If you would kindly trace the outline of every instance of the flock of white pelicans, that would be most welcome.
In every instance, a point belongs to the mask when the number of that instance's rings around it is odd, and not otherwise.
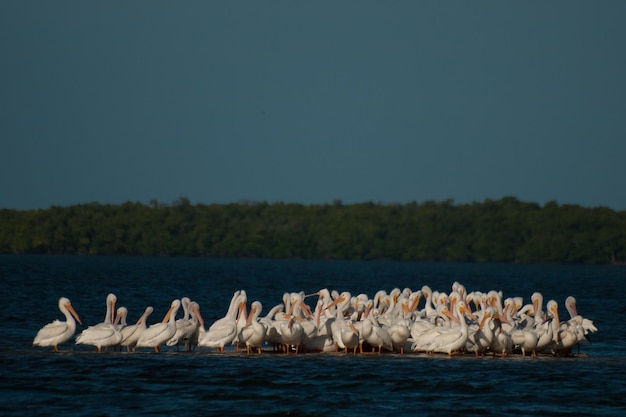
[[[598,331],[592,321],[577,314],[575,297],[569,297],[564,301],[570,319],[560,318],[557,301],[549,300],[544,311],[542,293],[534,292],[528,304],[524,304],[522,296],[503,299],[502,291],[468,292],[462,284],[455,282],[449,293],[432,291],[427,285],[416,291],[396,288],[389,292],[379,290],[372,299],[365,294],[354,294],[323,289],[313,294],[285,293],[281,302],[262,315],[262,303],[254,300],[248,308],[246,290],[235,291],[225,315],[206,328],[198,303],[185,297],[173,301],[162,322],[148,325],[147,321],[154,308],[148,306],[135,325],[127,325],[128,310],[124,307],[114,308],[118,298],[113,294],[106,296],[106,313],[104,322],[87,327],[75,338],[75,343],[94,346],[98,352],[109,349],[135,351],[139,348],[149,348],[158,353],[162,345],[191,350],[201,347],[224,352],[226,347],[238,351],[262,353],[264,345],[273,352],[293,353],[312,352],[377,353],[388,352],[405,353],[409,352],[506,356],[513,353],[532,356],[543,353],[560,356],[572,355],[572,348],[589,342],[588,333]],[[56,320],[40,329],[33,341],[34,346],[50,346],[58,352],[58,345],[68,342],[75,334],[77,321],[82,324],[69,299],[61,297],[58,304],[67,321]],[[183,317],[175,319],[181,306],[184,313]],[[318,297],[315,301],[304,302],[311,297]]]

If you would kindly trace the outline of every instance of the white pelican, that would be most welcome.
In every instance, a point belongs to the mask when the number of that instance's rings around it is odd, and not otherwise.
[[[162,322],[154,324],[144,330],[141,334],[136,344],[136,347],[153,347],[156,353],[160,352],[159,346],[167,342],[176,332],[176,314],[181,304],[180,299],[176,299],[171,302],[170,307]]]
[[[275,318],[281,315],[280,314],[284,308],[284,304],[280,303],[282,304],[275,305],[265,316],[260,318],[259,321],[266,327],[265,341],[273,346],[273,350],[277,351],[281,345],[282,341],[278,328],[279,321]]]
[[[535,357],[537,353],[537,348],[539,340],[538,334],[532,329],[514,329],[510,334],[514,347],[519,347],[521,351],[523,356],[525,356],[526,352],[530,352],[531,356]]]
[[[492,307],[496,311],[495,313],[497,318],[496,323],[493,340],[491,345],[489,349],[493,352],[493,356],[494,355],[498,354],[502,356],[506,356],[512,352],[513,347],[513,343],[510,334],[503,330],[502,323],[503,318],[501,314],[497,311],[498,305]]]
[[[373,315],[370,315],[362,320],[360,335],[363,341],[372,346],[373,350],[377,348],[379,356],[383,348],[389,351],[393,351],[393,347],[392,340],[388,332],[384,328],[380,326]],[[362,344],[361,343],[360,350],[362,354]]]
[[[342,348],[346,354],[348,349],[352,349],[354,353],[356,353],[356,349],[359,345],[360,339],[359,333],[353,324],[351,320],[346,321],[344,318],[344,313],[352,299],[350,292],[344,291],[330,304],[325,308],[336,306],[336,312],[335,317],[330,326],[333,340],[334,340],[337,346],[337,351]]]
[[[335,345],[328,329],[328,321],[325,317],[322,321],[322,317],[324,306],[324,301],[320,298],[317,302],[315,310],[313,313],[313,318],[306,323],[310,323],[306,325],[303,324],[305,331],[303,342],[306,351],[313,352],[330,352],[335,351]],[[307,331],[307,326],[311,325],[312,322],[313,330]]]
[[[434,299],[433,292],[429,286],[425,285],[420,290],[425,299],[424,307],[419,313],[419,315],[434,324],[438,317],[438,313],[434,305]]]
[[[149,316],[153,311],[153,306],[147,306],[142,316],[138,320],[136,324],[126,326],[121,329],[122,337],[120,344],[122,346],[126,346],[129,353],[131,349],[135,352],[135,346],[141,334],[147,327],[146,322]]]
[[[96,347],[98,352],[102,352],[102,348],[106,349],[109,347],[119,345],[122,339],[122,335],[118,323],[122,316],[117,316],[116,320],[111,324],[101,324],[89,327],[81,332],[81,333],[76,339],[76,344],[90,345]]]
[[[588,335],[590,331],[594,333],[598,330],[593,321],[578,314],[576,304],[576,299],[572,296],[568,296],[565,301],[565,306],[570,316],[570,319],[567,323],[575,329],[579,343],[587,344],[591,342]]]
[[[258,301],[254,301],[251,306],[245,325],[241,330],[239,334],[239,341],[245,344],[247,353],[249,353],[253,348],[257,349],[259,354],[262,352],[261,347],[265,340],[266,328],[258,319],[259,316],[262,310],[262,303]]]
[[[403,354],[405,345],[410,335],[410,327],[413,322],[407,318],[410,314],[409,298],[404,296],[400,296],[398,304],[400,306],[399,315],[391,321],[386,329],[391,339],[395,351],[398,351]]]
[[[82,344],[95,346],[98,352],[102,352],[102,348],[108,349],[108,347],[119,345],[122,339],[120,321],[124,318],[128,310],[124,307],[120,307],[117,314],[112,322],[111,319],[116,311],[114,307],[117,300],[116,296],[111,293],[107,295],[106,304],[106,312],[104,322],[91,326],[83,330],[80,335],[76,338],[76,344]]]
[[[99,352],[101,352],[101,348],[116,345],[119,341],[114,343],[119,336],[121,341],[121,334],[114,323],[115,319],[115,305],[117,301],[117,297],[113,293],[109,293],[106,298],[106,311],[104,321],[95,325],[90,326],[82,331],[80,335],[76,339],[76,344],[83,344],[95,346]]]
[[[52,346],[54,352],[58,352],[58,345],[66,342],[73,336],[76,328],[76,321],[82,324],[77,314],[73,308],[69,299],[65,297],[61,297],[58,302],[58,307],[65,317],[66,322],[55,320],[41,328],[36,335],[33,342],[33,346]]]
[[[434,339],[429,347],[428,351],[433,352],[446,353],[450,356],[454,353],[459,351],[464,348],[468,338],[468,327],[464,315],[467,315],[471,313],[463,301],[460,300],[455,302],[455,317],[460,317],[458,325],[446,332],[441,334]]]
[[[187,351],[191,350],[191,346],[197,343],[198,332],[200,324],[203,322],[199,309],[199,304],[185,297],[186,299],[180,303],[184,306],[187,302],[187,318],[183,318],[176,320],[176,332],[166,343],[167,346],[177,346],[184,343],[184,350]]]
[[[239,339],[239,335],[242,329],[246,325],[248,316],[247,305],[247,296],[246,301],[242,304],[240,306],[237,317],[236,322],[236,334],[231,343],[236,346],[236,350],[238,351],[241,344]],[[245,290],[241,290],[241,294],[244,295],[246,294]]]
[[[116,326],[117,325],[120,330],[127,326],[127,321],[128,309],[122,306],[117,309],[117,313],[115,321]]]
[[[547,304],[547,309],[553,316],[552,322],[553,332],[553,343],[552,347],[554,355],[567,356],[571,355],[571,348],[578,343],[578,338],[575,327],[566,322],[562,327],[560,320],[558,310],[558,303],[554,300],[550,300]]]
[[[418,352],[427,352],[432,340],[442,333],[451,330],[451,320],[458,321],[456,317],[450,313],[446,305],[438,304],[436,311],[437,311],[437,317],[433,316],[428,320],[416,320],[411,327],[411,340],[412,338],[411,350]]]
[[[178,345],[184,344],[181,327],[187,327],[190,323],[190,306],[191,302],[190,298],[186,297],[182,297],[180,300],[183,311],[183,317],[176,320],[176,328],[177,330],[174,336],[169,340],[166,343],[167,346],[176,346],[178,350]]]
[[[477,329],[473,331],[470,331],[466,345],[465,350],[469,352],[474,352],[476,356],[483,356],[492,343],[494,337],[495,323],[493,319],[495,312],[494,307],[487,307],[481,313],[482,317],[479,325]]]
[[[288,320],[280,323],[279,327],[279,331],[281,335],[282,343],[285,348],[285,353],[289,353],[292,345],[294,347],[296,355],[297,354],[302,343],[304,333],[304,329],[300,323],[298,318],[292,315]]]
[[[106,311],[104,321],[94,326],[105,325],[110,325],[114,323],[115,317],[115,305],[117,301],[117,297],[113,293],[109,293],[106,298]]]
[[[190,315],[194,321],[198,321],[195,327],[195,331],[192,333],[187,342],[189,346],[189,349],[193,350],[198,344],[198,340],[200,328],[204,326],[204,321],[202,317],[200,312],[200,308],[198,303],[192,300],[190,307]]]
[[[232,298],[227,312],[225,316],[217,320],[205,331],[203,326],[200,327],[198,339],[198,346],[213,348],[217,348],[218,352],[224,352],[224,346],[231,343],[237,335],[237,316],[238,312],[247,301],[245,293],[236,290]]]

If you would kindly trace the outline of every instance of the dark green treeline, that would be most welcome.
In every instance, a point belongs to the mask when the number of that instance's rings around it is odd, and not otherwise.
[[[626,211],[615,211],[604,207],[587,208],[550,202],[542,206],[507,197],[500,200],[486,200],[481,203],[455,204],[451,201],[398,204],[365,203],[345,205],[338,201],[332,204],[312,205],[278,203],[192,204],[185,198],[180,198],[170,205],[153,201],[148,205],[130,202],[119,205],[94,203],[27,211],[0,209],[0,253],[39,254],[149,255],[223,257],[294,258],[325,259],[373,259],[484,262],[561,263],[586,263],[595,264],[624,263],[626,259]]]

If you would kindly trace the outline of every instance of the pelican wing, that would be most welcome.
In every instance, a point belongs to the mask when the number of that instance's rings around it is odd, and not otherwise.
[[[63,335],[70,330],[73,334],[73,329],[69,326],[67,322],[56,320],[52,321],[54,322],[49,323],[40,329],[34,339],[33,344],[35,346],[45,346],[49,344],[51,339],[53,339]],[[71,337],[71,334],[67,337]]]
[[[198,345],[200,346],[216,348],[221,347],[232,342],[237,334],[237,328],[236,323],[233,319],[232,323],[226,322],[222,322],[216,326],[217,322],[208,329],[210,330],[204,332],[200,331]]]

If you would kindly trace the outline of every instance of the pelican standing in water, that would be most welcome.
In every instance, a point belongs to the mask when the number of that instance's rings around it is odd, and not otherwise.
[[[125,308],[120,308],[118,314],[113,323],[108,324],[104,323],[89,327],[82,332],[76,339],[76,344],[82,344],[96,346],[98,353],[102,352],[102,348],[108,349],[108,347],[119,345],[122,340],[121,326],[117,324],[125,315],[127,311]]]
[[[203,320],[200,313],[198,303],[187,299],[181,303],[184,306],[187,302],[187,309],[186,318],[176,320],[176,333],[166,342],[167,346],[177,346],[183,343],[185,351],[190,351],[192,346],[197,344],[198,333],[200,324],[203,324]]]
[[[102,346],[106,349],[110,346],[116,346],[121,340],[121,334],[120,330],[115,322],[115,305],[117,301],[117,297],[113,293],[109,293],[106,298],[106,311],[104,321],[98,324],[90,326],[82,331],[80,335],[76,339],[76,344],[83,344],[95,346],[98,352],[102,352]],[[117,319],[121,318],[119,315]]]
[[[143,331],[136,344],[136,347],[153,347],[156,353],[160,352],[159,346],[164,343],[165,343],[174,336],[176,329],[176,314],[181,305],[179,298],[172,301],[169,309],[161,323],[157,323],[152,325]]]
[[[198,346],[213,348],[217,348],[218,352],[224,352],[224,346],[231,343],[237,335],[237,317],[243,306],[247,301],[247,297],[245,291],[235,291],[232,298],[227,312],[225,316],[217,320],[206,331],[202,325],[199,331],[198,342]]]
[[[58,352],[58,345],[67,342],[74,334],[76,327],[76,321],[82,324],[77,314],[73,308],[69,299],[65,297],[61,297],[58,302],[58,308],[65,315],[66,322],[55,320],[40,329],[34,339],[33,346],[52,346],[54,352]]]
[[[143,332],[147,327],[146,322],[149,315],[153,312],[153,307],[148,305],[142,315],[139,319],[136,324],[126,326],[121,329],[122,337],[120,344],[122,346],[126,346],[129,353],[131,349],[135,352],[135,346],[139,338]]]
[[[262,310],[262,305],[260,301],[255,301],[251,304],[251,308],[245,326],[240,330],[239,337],[240,342],[245,344],[247,353],[250,353],[253,348],[258,350],[259,355],[262,352],[261,347],[265,340],[266,327],[258,320],[258,318]]]

